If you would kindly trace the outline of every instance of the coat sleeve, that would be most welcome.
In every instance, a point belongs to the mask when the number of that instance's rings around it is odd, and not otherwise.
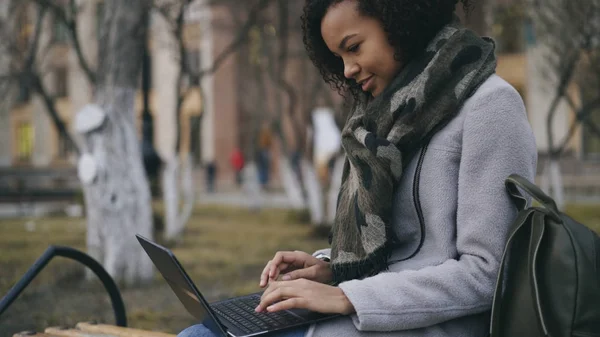
[[[517,212],[505,190],[504,179],[514,172],[533,181],[537,159],[537,151],[533,134],[527,119],[522,99],[511,86],[489,89],[475,97],[467,109],[463,127],[461,157],[459,167],[456,213],[456,244],[458,256],[441,264],[420,269],[381,273],[372,277],[344,282],[339,285],[356,309],[352,319],[357,329],[363,331],[396,331],[427,327],[456,318],[480,313],[490,310],[498,271],[509,228]]]

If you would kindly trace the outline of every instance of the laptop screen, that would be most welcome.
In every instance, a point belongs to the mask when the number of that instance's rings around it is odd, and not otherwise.
[[[148,240],[140,235],[136,235],[137,239],[152,261],[186,309],[191,314],[212,331],[218,335],[225,336],[224,332],[206,301],[197,289],[185,271],[172,252],[168,249]]]

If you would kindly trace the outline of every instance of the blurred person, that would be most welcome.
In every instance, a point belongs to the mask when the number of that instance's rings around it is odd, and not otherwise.
[[[537,160],[536,145],[521,97],[514,88],[495,74],[496,63],[494,42],[462,27],[454,13],[458,0],[306,0],[302,20],[305,48],[327,83],[354,98],[355,106],[342,131],[342,146],[347,159],[338,200],[337,213],[330,237],[331,247],[311,254],[299,251],[279,251],[266,265],[260,277],[259,286],[265,288],[257,312],[299,308],[325,313],[340,313],[341,317],[292,331],[273,334],[267,336],[320,336],[479,337],[488,335],[489,316],[497,274],[509,228],[517,213],[504,187],[504,179],[514,172],[533,181]],[[212,336],[201,324],[183,331],[179,336]],[[471,1],[461,0],[463,7],[469,8]]]
[[[217,170],[217,166],[215,162],[211,161],[205,164],[206,174],[207,190],[210,194],[211,193],[215,192],[216,180]]]
[[[235,172],[236,178],[236,186],[241,187],[243,182],[242,171],[244,167],[244,158],[242,152],[239,148],[235,148],[231,155],[230,159],[230,163],[233,168]]]
[[[273,138],[272,132],[267,121],[262,126],[260,131],[258,135],[258,144],[257,159],[259,178],[260,183],[262,188],[266,189],[270,179],[271,159],[272,144],[273,142],[272,138]]]

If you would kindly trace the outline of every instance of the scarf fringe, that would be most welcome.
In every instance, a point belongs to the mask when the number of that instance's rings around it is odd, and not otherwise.
[[[384,246],[378,248],[362,260],[345,263],[332,263],[331,266],[333,274],[333,283],[336,285],[347,280],[358,279],[375,275],[383,271],[387,271],[389,267],[388,262],[394,249],[394,244],[388,241]]]

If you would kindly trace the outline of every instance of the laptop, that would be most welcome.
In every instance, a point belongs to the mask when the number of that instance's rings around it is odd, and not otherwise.
[[[262,292],[237,297],[209,304],[202,295],[175,256],[170,250],[151,241],[140,235],[136,235],[137,239],[152,261],[177,296],[188,312],[196,318],[217,336],[228,337],[256,336],[275,331],[297,327],[340,316],[336,315],[319,313],[302,309],[284,310],[272,313],[265,312],[259,313],[255,312],[255,308],[259,304]]]

